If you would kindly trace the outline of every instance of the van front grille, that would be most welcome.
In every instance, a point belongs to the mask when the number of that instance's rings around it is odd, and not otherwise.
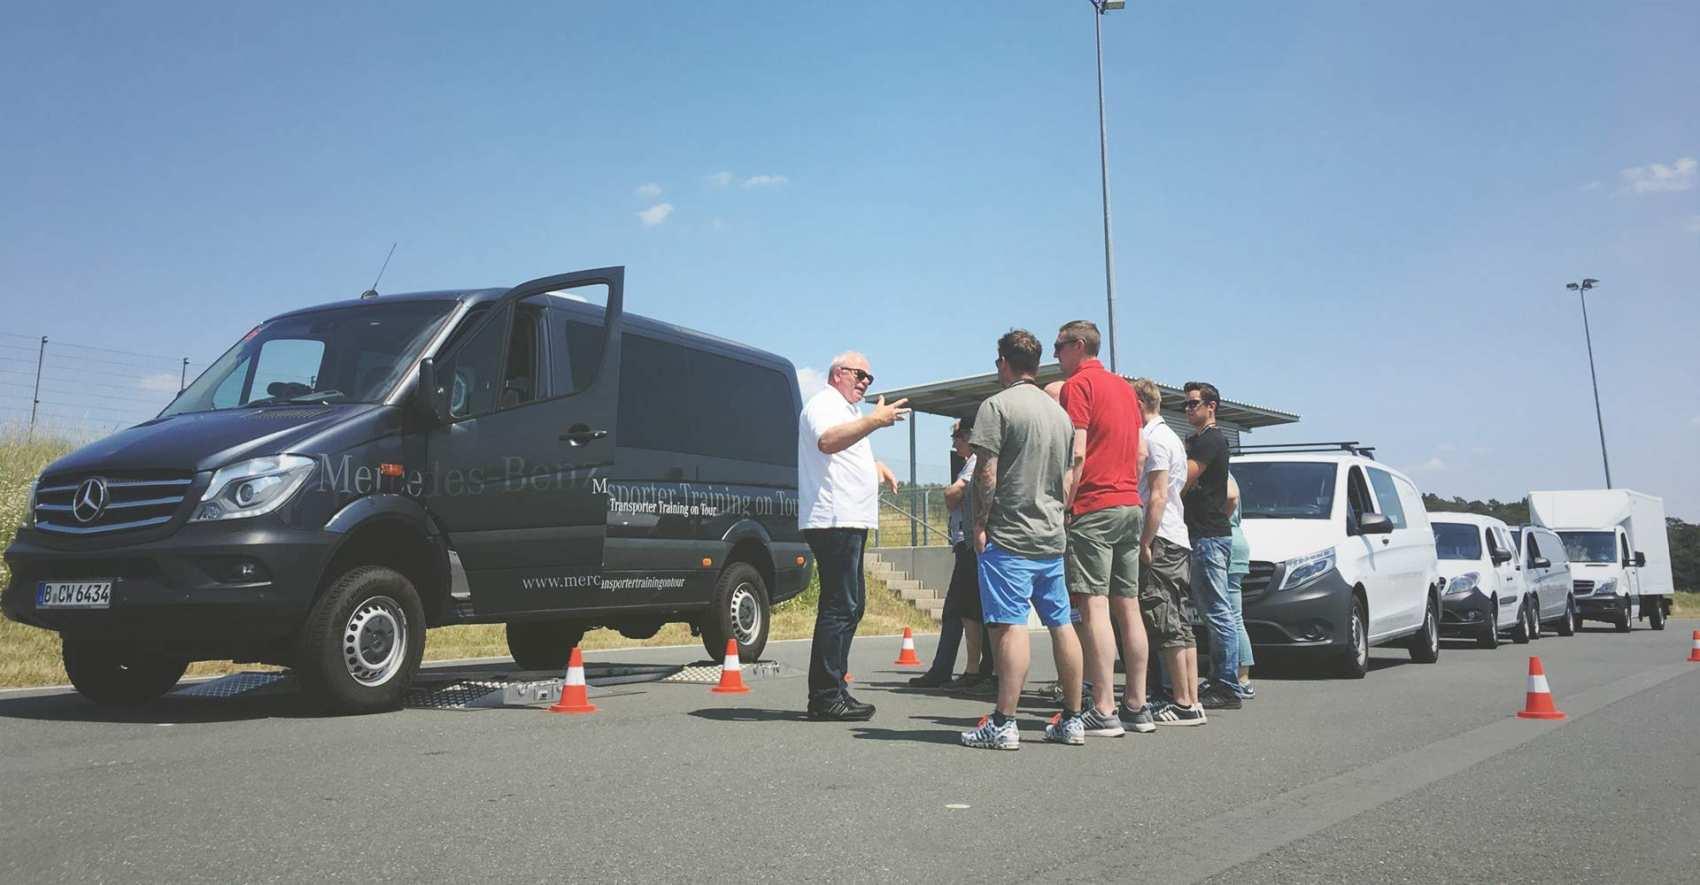
[[[1573,583],[1573,590],[1575,595],[1579,596],[1590,595],[1594,592],[1595,586],[1595,582],[1590,580],[1575,580]]]
[[[37,490],[35,512],[36,528],[45,532],[69,535],[91,535],[142,529],[167,523],[176,515],[193,481],[193,474],[150,471],[145,473],[44,477]]]
[[[1276,568],[1275,563],[1260,561],[1250,561],[1249,566],[1249,573],[1243,577],[1241,586],[1242,598],[1256,598],[1268,589]]]

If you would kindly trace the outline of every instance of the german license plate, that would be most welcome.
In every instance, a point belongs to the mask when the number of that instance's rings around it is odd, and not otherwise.
[[[41,582],[38,586],[36,605],[37,609],[105,609],[110,608],[112,581],[85,581],[81,582]]]

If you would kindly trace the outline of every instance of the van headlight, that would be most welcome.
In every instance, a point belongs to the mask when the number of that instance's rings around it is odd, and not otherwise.
[[[1282,591],[1296,589],[1313,582],[1334,569],[1336,565],[1336,555],[1333,547],[1313,554],[1288,560],[1283,564],[1285,576],[1278,590]]]
[[[262,515],[278,508],[302,485],[314,467],[314,459],[296,455],[279,455],[252,459],[227,466],[216,471],[191,520],[204,521],[244,518]]]
[[[1480,576],[1479,572],[1465,572],[1451,579],[1448,583],[1444,592],[1446,597],[1462,596],[1476,589],[1479,584]]]
[[[1616,595],[1617,579],[1613,578],[1601,581],[1597,583],[1594,591],[1595,595]]]

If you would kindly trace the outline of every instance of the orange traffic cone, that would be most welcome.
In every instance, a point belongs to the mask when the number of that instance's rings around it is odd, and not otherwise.
[[[1700,663],[1700,630],[1694,630],[1692,639],[1693,643],[1690,655],[1687,659],[1690,662]]]
[[[741,666],[736,638],[729,638],[719,684],[712,688],[710,692],[719,693],[747,693],[750,689],[744,685],[741,676]]]
[[[559,701],[548,708],[549,712],[564,713],[591,713],[596,711],[597,707],[589,702],[582,656],[580,649],[576,646],[571,650],[566,680]]]
[[[924,663],[918,658],[915,647],[911,628],[905,627],[903,632],[901,650],[895,664],[899,666],[920,666]]]
[[[1530,656],[1525,709],[1516,714],[1518,718],[1552,720],[1564,719],[1567,715],[1556,708],[1539,656]]]

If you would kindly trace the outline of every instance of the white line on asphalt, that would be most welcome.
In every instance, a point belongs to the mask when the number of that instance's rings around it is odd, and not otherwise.
[[[1570,717],[1567,721],[1541,722],[1508,718],[1419,747],[1377,762],[1211,817],[1188,828],[1187,851],[1166,857],[1161,846],[1144,860],[1147,867],[1185,874],[1185,881],[1199,881],[1224,872],[1298,840],[1365,813],[1578,720],[1606,706],[1648,690],[1686,673],[1700,672],[1693,664],[1685,662],[1658,667],[1563,698],[1559,705]],[[1102,869],[1103,856],[1079,859],[1073,868],[1045,870],[1047,878],[1067,879],[1071,872],[1086,875]],[[1190,848],[1206,844],[1225,851],[1196,854]]]

